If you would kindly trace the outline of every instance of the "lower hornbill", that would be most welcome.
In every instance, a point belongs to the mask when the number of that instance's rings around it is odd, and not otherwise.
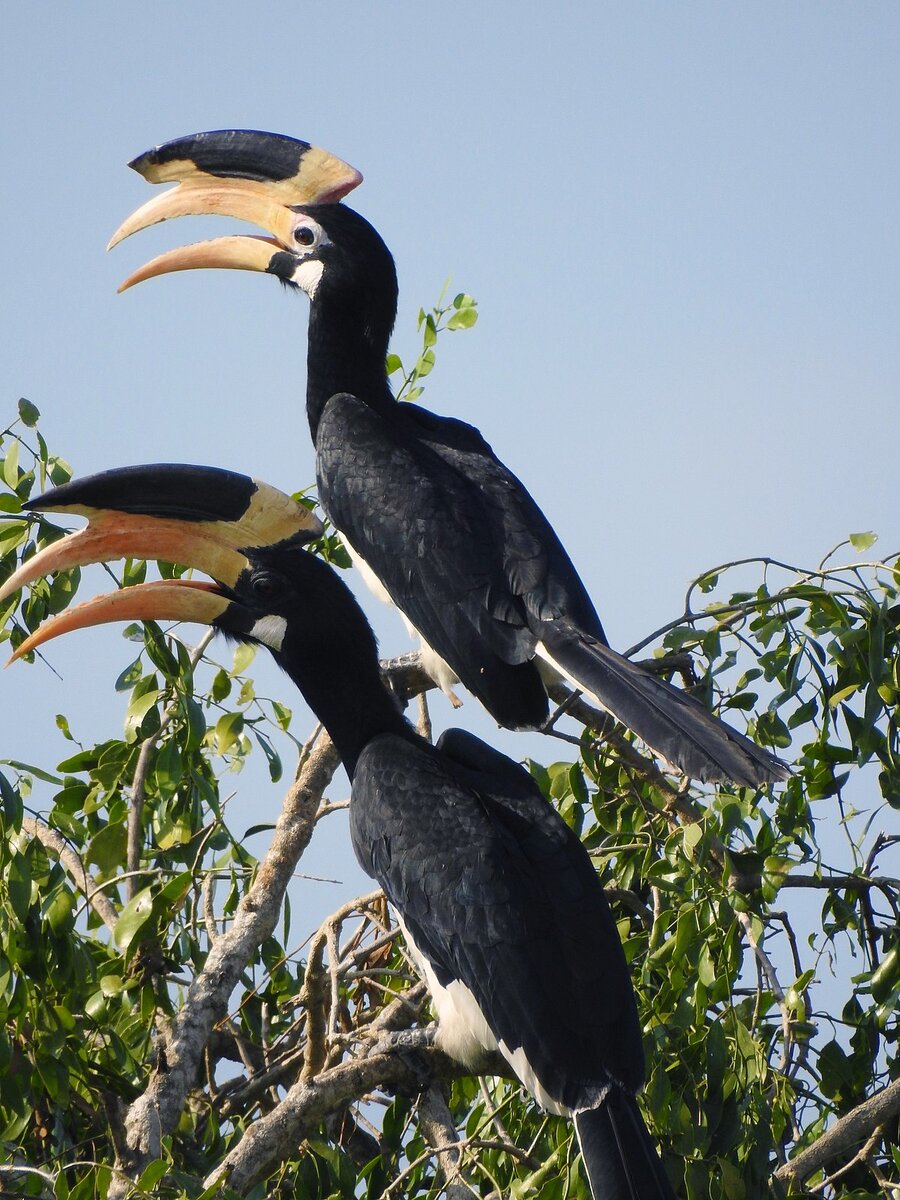
[[[396,313],[397,283],[393,257],[374,227],[342,204],[280,205],[274,191],[256,203],[238,188],[239,203],[229,203],[235,180],[218,181],[217,211],[257,222],[275,237],[226,237],[165,253],[129,277],[122,289],[161,273],[198,267],[225,267],[264,271],[305,292],[311,301],[308,343],[307,415],[316,450],[318,487],[322,505],[376,592],[394,603],[421,638],[430,672],[447,692],[458,677],[500,724],[514,729],[543,727],[549,714],[542,672],[559,673],[616,717],[676,768],[703,781],[730,780],[747,787],[785,778],[788,772],[779,760],[713,716],[696,700],[611,649],[593,604],[555,532],[522,483],[502,463],[476,428],[394,399],[384,364]],[[130,165],[152,181],[162,161],[171,180],[191,163],[193,136],[149,150]],[[153,219],[189,213],[191,200],[176,189],[153,201]],[[148,223],[137,213],[116,233],[112,244]],[[223,143],[219,159],[229,158]]]
[[[111,620],[184,619],[208,623],[232,639],[266,645],[330,733],[351,781],[350,823],[353,845],[361,867],[381,884],[432,994],[438,1020],[437,1043],[451,1056],[474,1067],[486,1051],[499,1051],[545,1109],[573,1115],[595,1200],[675,1200],[635,1099],[645,1074],[638,1012],[619,935],[598,876],[584,847],[522,767],[466,732],[449,729],[434,746],[412,729],[381,680],[375,637],[351,593],[330,567],[303,547],[312,535],[304,509],[290,531],[290,499],[258,504],[259,484],[229,473],[169,465],[108,472],[59,487],[26,508],[88,516],[90,525],[29,559],[0,591],[0,598],[48,571],[123,556],[157,556],[206,570],[216,583],[177,579],[139,585],[89,601],[50,620],[18,647],[16,658],[59,633]],[[239,514],[242,493],[248,515]]]

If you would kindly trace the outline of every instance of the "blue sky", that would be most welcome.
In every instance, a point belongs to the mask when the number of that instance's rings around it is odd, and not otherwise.
[[[482,317],[474,332],[445,338],[423,402],[476,423],[544,506],[583,574],[615,645],[627,646],[677,614],[689,578],[720,561],[763,553],[809,566],[852,530],[877,529],[885,554],[900,545],[897,396],[900,382],[900,238],[897,130],[900,125],[900,10],[895,4],[564,3],[551,10],[508,3],[404,4],[124,3],[13,5],[5,13],[0,65],[3,111],[4,350],[0,371],[7,412],[23,394],[42,409],[44,436],[83,473],[129,462],[190,459],[248,471],[290,489],[313,481],[313,457],[302,412],[307,305],[260,276],[198,272],[152,281],[119,298],[117,282],[158,250],[225,230],[223,222],[177,221],[142,234],[105,255],[109,234],[151,191],[124,163],[158,141],[203,129],[242,125],[290,133],[331,149],[364,172],[365,182],[349,201],[378,226],[397,257],[401,293],[395,350],[413,354],[415,311],[435,300],[446,278],[478,298]],[[77,708],[82,735],[100,736],[122,701],[107,692],[127,653],[110,629],[59,642],[51,657],[63,682],[42,668],[21,668],[14,687],[29,716],[14,730],[19,754],[64,755],[51,716]],[[367,602],[387,654],[409,647],[400,622]],[[522,740],[495,733],[468,703],[460,719],[519,757]],[[97,696],[82,694],[84,661],[92,657]],[[531,747],[545,759],[559,756],[555,746]]]

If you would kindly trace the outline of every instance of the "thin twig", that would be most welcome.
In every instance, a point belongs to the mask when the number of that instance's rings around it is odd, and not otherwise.
[[[823,1168],[826,1163],[856,1146],[864,1144],[876,1129],[897,1116],[900,1111],[900,1078],[879,1091],[843,1116],[814,1142],[776,1171],[775,1176],[779,1181],[801,1183],[811,1175]]]
[[[229,997],[253,954],[275,928],[283,898],[298,861],[309,842],[323,791],[335,772],[339,759],[329,739],[323,737],[307,761],[300,779],[289,789],[269,848],[248,891],[238,904],[231,927],[211,947],[202,971],[194,978],[184,1004],[160,1042],[157,1065],[144,1092],[130,1105],[125,1121],[128,1156],[119,1166],[134,1179],[161,1153],[162,1140],[178,1123],[189,1090],[194,1084],[208,1038],[215,1024],[226,1015]],[[109,1190],[109,1200],[123,1200],[127,1188],[115,1180]]]
[[[791,1014],[785,994],[779,982],[774,965],[753,932],[752,921],[748,914],[738,911],[736,917],[746,933],[747,939],[764,974],[782,1015],[783,1052],[780,1069],[785,1070],[789,1062],[792,1041],[791,1032]]]
[[[46,848],[53,850],[75,885],[84,895],[87,901],[110,931],[114,932],[119,917],[113,905],[87,871],[81,858],[59,833],[37,819],[29,816],[22,816],[22,828],[32,836],[37,838]]]

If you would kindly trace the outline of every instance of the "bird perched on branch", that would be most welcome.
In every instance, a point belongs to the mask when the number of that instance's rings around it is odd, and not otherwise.
[[[636,1003],[616,925],[587,851],[523,768],[465,731],[449,729],[434,746],[413,730],[382,683],[373,632],[350,592],[330,567],[303,547],[317,531],[307,510],[249,478],[203,468],[168,466],[116,470],[65,485],[25,507],[87,516],[88,529],[57,542],[26,562],[0,592],[0,598],[49,571],[120,557],[159,556],[209,572],[216,582],[176,579],[134,586],[80,605],[52,619],[20,645],[15,658],[63,632],[111,620],[184,619],[208,623],[230,638],[266,645],[329,732],[352,782],[349,826],[361,867],[381,884],[432,994],[438,1021],[437,1042],[449,1055],[474,1068],[485,1051],[500,1051],[520,1080],[547,1110],[573,1116],[595,1200],[675,1200],[635,1098],[644,1078],[644,1061]]]
[[[781,761],[712,715],[695,699],[612,650],[595,609],[559,538],[530,495],[474,427],[393,398],[384,364],[396,312],[397,286],[393,258],[377,231],[359,215],[341,204],[288,203],[264,178],[248,196],[243,180],[219,176],[195,208],[182,186],[157,198],[124,223],[111,244],[159,219],[212,210],[255,222],[273,237],[225,237],[167,252],[131,275],[122,288],[163,273],[200,267],[229,267],[266,272],[307,294],[311,303],[308,340],[307,418],[315,445],[320,500],[376,593],[393,602],[421,638],[430,672],[447,692],[459,678],[501,724],[514,729],[543,727],[549,715],[543,674],[562,675],[618,719],[680,771],[706,781],[731,780],[748,788],[787,777]],[[215,146],[218,171],[231,160],[234,131],[181,138],[140,156],[131,165],[148,179],[190,180],[197,171],[193,146],[199,136],[207,158]],[[277,148],[283,138],[255,132],[241,158],[242,171],[258,152],[262,177],[267,139]]]

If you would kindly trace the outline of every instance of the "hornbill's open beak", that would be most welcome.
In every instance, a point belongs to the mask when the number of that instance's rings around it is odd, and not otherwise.
[[[109,243],[109,249],[129,235],[165,219],[185,215],[220,214],[248,221],[271,233],[272,238],[232,236],[184,247],[163,254],[130,276],[120,287],[120,291],[155,275],[200,267],[214,267],[266,271],[275,253],[292,248],[291,231],[296,218],[295,205],[337,202],[363,180],[360,173],[330,153],[293,138],[259,131],[224,130],[190,135],[163,144],[133,160],[129,165],[152,183],[176,181],[177,186],[143,205],[120,226]]]
[[[0,602],[25,584],[54,571],[126,557],[160,560],[201,569],[218,581],[213,583],[181,579],[142,584],[96,598],[50,619],[20,645],[10,662],[46,641],[74,629],[119,620],[188,620],[209,624],[222,615],[232,602],[226,592],[250,565],[247,553],[256,548],[275,545],[288,540],[309,541],[322,534],[322,523],[302,505],[276,489],[247,476],[205,467],[160,464],[114,470],[68,483],[25,505],[26,509],[86,515],[89,526],[54,543],[22,564],[0,589]]]

